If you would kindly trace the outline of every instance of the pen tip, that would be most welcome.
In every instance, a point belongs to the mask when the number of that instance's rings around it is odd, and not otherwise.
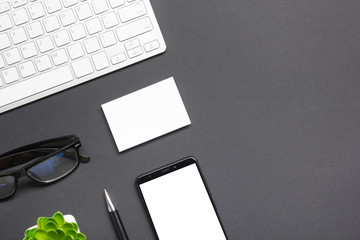
[[[107,189],[104,189],[104,193],[106,202],[108,207],[109,212],[111,212],[115,210],[115,209],[106,190]]]
[[[104,189],[104,194],[106,199],[109,199],[109,196],[106,189]]]

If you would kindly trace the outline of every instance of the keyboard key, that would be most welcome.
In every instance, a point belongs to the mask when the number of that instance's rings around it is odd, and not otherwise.
[[[160,47],[159,42],[158,40],[154,40],[154,41],[144,44],[144,48],[146,52],[149,52],[154,50]]]
[[[85,58],[73,63],[72,62],[72,67],[74,71],[76,78],[79,78],[89,74],[93,72],[94,71],[90,61],[88,58]]]
[[[5,63],[1,55],[0,56],[0,69],[4,67],[5,67]]]
[[[107,4],[105,0],[91,0],[91,1],[95,14],[99,14],[104,12],[108,10],[108,8]]]
[[[147,13],[144,3],[142,1],[138,1],[140,2],[137,2],[128,6],[121,8],[118,11],[118,13],[122,22],[126,22],[144,15]]]
[[[70,39],[66,30],[62,30],[58,32],[57,32],[53,35],[55,42],[56,46],[59,47],[67,44],[70,43]]]
[[[86,22],[86,27],[90,35],[100,32],[102,29],[102,28],[99,18],[94,18]]]
[[[29,6],[28,8],[30,15],[33,20],[42,17],[46,14],[43,6],[41,2],[37,2],[34,4]]]
[[[23,42],[27,40],[27,37],[24,29],[23,28],[20,28],[16,29],[12,31],[10,31],[10,35],[14,44],[18,44]]]
[[[12,15],[15,25],[20,25],[29,21],[29,18],[25,9],[26,8],[22,8],[12,12]]]
[[[40,72],[48,69],[52,67],[52,65],[50,59],[48,55],[44,55],[40,57],[35,59],[35,62],[37,67]]]
[[[95,68],[97,71],[101,70],[110,66],[107,56],[105,52],[100,52],[100,53],[93,55],[92,57],[93,63],[94,61]]]
[[[28,1],[26,0],[11,0],[11,2],[14,8],[25,5],[25,3],[26,5]]]
[[[21,57],[17,48],[12,48],[14,49],[9,50],[6,52],[4,54],[6,62],[10,65],[14,63],[19,62],[21,59]]]
[[[58,21],[57,16],[54,15],[44,19],[43,21],[45,29],[48,33],[51,32],[60,28],[60,25]]]
[[[30,37],[30,38],[34,38],[42,35],[43,33],[44,35],[44,32],[40,22],[39,21],[35,21],[37,22],[34,22],[26,26],[27,31]]]
[[[78,0],[63,0],[63,3],[65,7],[69,7],[78,3]]]
[[[114,34],[113,31],[109,31],[104,33],[103,33],[99,35],[100,39],[101,42],[104,48],[114,45],[116,43],[116,39]]]
[[[3,70],[2,73],[4,79],[7,84],[9,84],[15,81],[19,80],[19,76],[17,71],[15,67],[11,67],[11,68]]]
[[[44,0],[45,5],[48,12],[49,13],[51,13],[61,10],[61,8],[62,8],[59,0]]]
[[[76,22],[76,19],[72,9],[67,9],[69,10],[66,10],[60,13],[59,16],[61,22],[64,27],[72,24]]]
[[[113,65],[120,63],[126,60],[127,59],[125,53],[121,53],[116,55],[112,57],[111,56],[111,61]]]
[[[117,17],[115,12],[111,12],[106,14],[105,14],[101,16],[104,26],[106,29],[110,28],[119,24]]]
[[[73,40],[75,41],[83,38],[86,37],[86,33],[84,28],[83,25],[84,24],[79,24],[69,28],[70,34]]]
[[[26,59],[34,56],[38,53],[35,45],[34,42],[31,42],[27,43],[21,46],[20,48],[24,58]]]
[[[153,30],[152,25],[150,20],[149,17],[145,17],[145,18],[140,19],[133,22],[125,25],[116,29],[116,32],[118,37],[120,41],[123,41],[133,37],[144,33]]]
[[[26,62],[25,62],[19,65],[19,67],[20,73],[23,78],[30,76],[36,73],[36,71],[32,62],[33,61],[28,61]]]
[[[11,46],[10,40],[9,39],[6,33],[2,34],[0,34],[0,50],[2,50]]]
[[[47,51],[52,50],[54,47],[53,43],[50,36],[46,36],[42,38],[38,40],[37,39],[37,44],[41,53],[43,53]]]
[[[51,53],[52,58],[55,65],[56,66],[60,65],[68,61],[68,58],[64,49],[61,49]]]
[[[83,20],[88,18],[92,16],[92,12],[90,7],[88,3],[83,3],[85,4],[80,5],[75,8],[76,13],[79,19],[79,20]]]
[[[7,14],[3,15],[0,15],[0,32],[8,29],[12,27],[13,26],[9,15]]]
[[[41,75],[37,76],[0,90],[0,106],[4,106],[29,96],[34,95],[34,93],[41,92],[68,82],[73,80],[73,76],[69,67],[70,66],[64,66],[48,72]]]
[[[139,47],[140,45],[140,41],[138,39],[134,39],[130,41],[129,41],[124,44],[126,50],[128,50],[132,49],[136,47]]]
[[[81,43],[77,42],[79,43],[76,43],[72,45],[71,45],[67,48],[69,53],[70,58],[73,60],[80,57],[84,56],[84,54],[85,54],[83,49],[81,45]]]
[[[125,0],[109,0],[110,6],[113,8],[115,8],[125,4]]]
[[[0,13],[2,13],[10,10],[10,6],[8,2],[1,2],[0,5]]]
[[[91,37],[93,38],[87,39],[85,40],[84,43],[85,48],[88,54],[92,53],[100,49],[100,46],[98,41],[96,37]]]
[[[143,52],[141,48],[142,47],[138,47],[136,48],[135,48],[127,52],[129,57],[129,58],[133,58],[138,56],[142,54]]]

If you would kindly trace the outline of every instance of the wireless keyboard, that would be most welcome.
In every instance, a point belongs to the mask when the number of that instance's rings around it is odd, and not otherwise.
[[[4,112],[17,107],[82,83],[161,53],[165,51],[166,46],[149,0],[34,0],[0,0],[0,113]]]

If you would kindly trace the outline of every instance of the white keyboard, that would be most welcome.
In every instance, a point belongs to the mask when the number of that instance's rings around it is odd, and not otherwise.
[[[0,113],[74,86],[156,55],[165,51],[166,46],[149,0],[9,0],[0,0]]]

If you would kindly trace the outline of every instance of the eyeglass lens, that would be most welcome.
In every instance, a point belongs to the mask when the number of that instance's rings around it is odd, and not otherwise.
[[[4,198],[9,196],[12,195],[15,190],[16,186],[16,180],[14,176],[4,176],[0,177],[0,198]]]
[[[72,149],[67,149],[56,154],[48,158],[32,167],[28,170],[28,174],[35,179],[41,182],[47,182],[55,180],[66,175],[74,169],[78,165],[78,160],[77,153],[75,149],[71,148]]]

